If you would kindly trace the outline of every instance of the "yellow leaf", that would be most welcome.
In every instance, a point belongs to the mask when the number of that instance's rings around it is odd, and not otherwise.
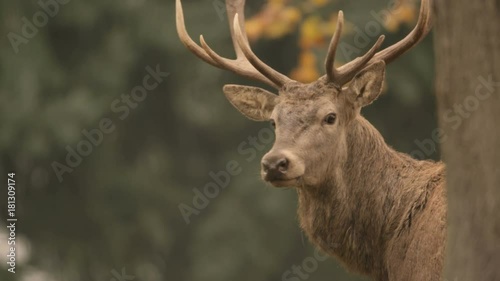
[[[276,5],[284,6],[283,5],[285,4],[286,0],[269,0],[269,4]]]
[[[269,0],[269,1],[265,7],[264,10],[265,11],[267,10],[268,12],[271,11],[275,12],[278,11],[282,10],[285,5],[285,1],[283,0]]]
[[[395,32],[398,31],[400,23],[399,22],[395,17],[389,17],[385,20],[384,25],[385,29],[391,32]]]
[[[280,17],[283,20],[288,22],[289,23],[295,23],[301,20],[302,14],[300,10],[298,8],[294,7],[287,7],[281,12]]]
[[[290,32],[289,25],[285,22],[281,21],[277,21],[272,23],[268,26],[264,30],[266,37],[274,39],[277,38],[281,37],[285,35]]]
[[[326,6],[324,5],[328,4],[329,0],[309,0],[314,6],[319,7]]]
[[[415,22],[416,18],[416,8],[414,5],[410,5],[406,4],[408,5],[404,5],[399,9],[398,16],[399,20],[406,23],[411,23]]]
[[[264,25],[262,20],[261,20],[257,17],[256,17],[246,21],[245,26],[246,31],[247,33],[248,39],[252,41],[256,40],[261,37],[264,29]]]
[[[318,79],[320,75],[317,69],[316,58],[314,54],[310,51],[305,51],[301,53],[299,60],[299,65],[294,69],[292,71],[290,75],[293,80],[299,81],[303,83],[309,83],[314,81]]]
[[[410,24],[414,23],[416,20],[417,9],[416,9],[415,5],[411,4],[407,2],[403,2],[397,10],[393,11],[392,15],[385,20],[384,25],[386,29],[392,32],[396,32],[399,28],[401,24],[405,23]]]
[[[322,34],[320,26],[321,20],[318,16],[310,16],[303,22],[301,28],[301,32],[300,45],[302,49],[310,49],[311,47],[323,45],[324,41],[323,32]]]
[[[266,26],[264,30],[266,37],[273,38],[278,38],[283,36],[294,31],[297,23],[301,18],[301,11],[294,7],[288,7],[280,11],[276,14],[271,14],[270,12],[267,16],[271,18],[268,25]]]
[[[315,66],[316,64],[316,57],[313,52],[309,51],[305,51],[301,53],[299,60],[299,65],[306,66]]]

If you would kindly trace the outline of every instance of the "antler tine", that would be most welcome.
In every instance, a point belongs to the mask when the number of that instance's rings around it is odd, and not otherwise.
[[[379,52],[375,55],[371,61],[371,63],[378,61],[383,60],[388,64],[398,57],[403,54],[417,44],[429,33],[431,24],[431,16],[432,12],[431,9],[430,0],[423,0],[420,8],[419,17],[418,21],[414,29],[403,39],[397,43]]]
[[[236,15],[240,15],[239,18],[239,22],[240,26],[244,26],[245,22],[244,8],[246,0],[234,0],[232,1],[226,0],[226,4],[227,14],[231,37],[236,54],[238,58],[244,58],[244,55],[238,43],[238,41],[235,35],[235,28],[233,22]],[[242,32],[244,38],[247,43],[248,41],[247,35],[245,29]]]
[[[180,0],[176,0],[176,27],[179,38],[186,48],[190,50],[191,52],[204,61],[214,66],[219,67],[219,65],[208,55],[204,51],[201,47],[192,40],[188,33],[186,29],[183,10],[182,5]]]
[[[232,60],[224,58],[219,55],[208,46],[204,39],[202,35],[200,35],[200,42],[203,49],[217,64],[216,66],[222,69],[230,70],[237,74],[242,76],[260,81],[266,84],[278,89],[281,87],[254,69],[252,65],[242,57]]]
[[[334,34],[328,51],[328,55],[325,62],[328,82],[329,81],[340,87],[347,83],[360,71],[364,68],[376,62],[383,60],[387,64],[391,62],[398,57],[410,49],[422,40],[427,35],[430,30],[431,20],[431,11],[430,0],[422,0],[418,22],[414,29],[403,39],[397,43],[381,51],[377,52],[383,42],[385,37],[382,35],[368,52],[364,55],[336,69],[333,65],[335,57],[336,50],[342,30],[344,20],[342,11],[340,11],[338,17],[337,28]]]
[[[361,57],[359,57],[337,69],[337,76],[334,81],[341,86],[345,84],[351,80],[357,73],[367,66],[368,62],[372,59],[382,44],[386,36],[381,35],[377,41],[367,53]]]
[[[245,32],[241,30],[240,25],[244,24],[244,15],[238,19],[238,12],[243,15],[245,0],[240,0],[226,1],[227,14],[230,19],[230,23],[233,18],[238,21],[238,25],[230,24],[231,35],[237,58],[233,60],[222,57],[210,48],[201,35],[200,40],[201,47],[193,41],[187,32],[185,25],[181,0],[176,0],[176,18],[177,30],[179,37],[184,45],[194,54],[206,62],[214,66],[231,71],[239,75],[262,82],[278,89],[282,87],[286,82],[291,80],[285,76],[277,72],[262,62],[251,52],[243,52],[242,48],[250,49],[247,37]]]
[[[385,38],[385,35],[380,36],[376,43],[374,45],[366,54],[361,57],[359,57],[337,69],[334,66],[335,57],[337,48],[343,28],[344,23],[344,19],[343,12],[339,10],[336,29],[331,41],[328,51],[327,57],[325,61],[326,72],[328,81],[332,82],[340,87],[351,80],[368,62],[375,54],[378,49],[379,49]]]
[[[278,72],[263,62],[254,54],[249,45],[248,41],[243,33],[239,23],[239,16],[240,15],[236,14],[234,20],[234,29],[235,33],[234,35],[238,44],[247,60],[261,73],[268,78],[277,85],[282,86],[288,82],[291,82],[292,80],[286,76]]]
[[[328,81],[335,81],[335,79],[338,75],[337,69],[334,66],[335,57],[337,48],[343,28],[344,20],[343,12],[339,11],[337,19],[337,23],[335,31],[331,41],[327,52],[327,56],[325,61],[325,65]]]

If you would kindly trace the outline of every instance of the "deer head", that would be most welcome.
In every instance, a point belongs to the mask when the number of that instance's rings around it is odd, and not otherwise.
[[[430,24],[430,7],[429,0],[422,1],[418,23],[411,33],[397,43],[377,53],[384,40],[383,34],[366,54],[338,68],[334,67],[335,56],[344,21],[342,11],[339,12],[336,30],[331,41],[325,62],[326,74],[313,83],[303,84],[289,78],[273,69],[261,61],[251,50],[245,31],[242,27],[244,23],[244,0],[226,1],[227,13],[231,24],[230,29],[237,58],[233,60],[221,57],[209,47],[202,36],[200,36],[201,46],[195,43],[186,31],[181,0],[176,0],[177,31],[182,42],[193,53],[206,62],[222,69],[226,69],[248,78],[262,82],[276,89],[279,96],[260,88],[240,85],[226,85],[223,90],[230,103],[238,109],[245,116],[256,121],[270,121],[276,129],[276,140],[272,149],[262,158],[261,177],[275,186],[318,186],[328,180],[327,175],[341,167],[346,160],[347,146],[346,135],[359,117],[361,108],[372,103],[380,94],[384,80],[385,66],[417,44],[428,33]]]

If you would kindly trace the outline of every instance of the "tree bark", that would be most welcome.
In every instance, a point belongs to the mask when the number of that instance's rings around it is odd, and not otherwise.
[[[440,126],[444,131],[442,146],[443,158],[447,166],[448,226],[447,250],[445,265],[445,281],[500,280],[500,0],[435,0],[435,13],[436,86]]]

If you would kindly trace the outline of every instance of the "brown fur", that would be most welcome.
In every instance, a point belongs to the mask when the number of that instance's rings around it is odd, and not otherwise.
[[[378,281],[438,281],[442,273],[446,226],[446,206],[444,184],[445,167],[442,163],[415,160],[388,147],[379,133],[360,114],[361,108],[372,103],[380,95],[385,73],[385,62],[390,62],[418,43],[431,29],[431,4],[429,0],[423,0],[417,25],[406,38],[382,51],[376,52],[384,39],[382,35],[366,54],[338,68],[334,66],[336,51],[344,22],[343,13],[339,11],[335,34],[332,38],[325,63],[326,75],[311,84],[301,84],[281,74],[259,60],[251,50],[243,29],[245,0],[226,1],[231,33],[237,56],[236,60],[223,59],[212,50],[201,37],[199,47],[188,35],[185,27],[181,1],[176,0],[176,24],[180,39],[191,52],[210,64],[262,82],[279,90],[279,97],[261,88],[227,84],[223,89],[227,98],[242,114],[255,121],[269,121],[276,126],[276,140],[273,147],[262,159],[261,177],[276,187],[296,187],[299,198],[298,212],[301,226],[312,242],[329,254],[338,257],[350,270],[367,275]]]
[[[389,147],[376,129],[360,115],[360,109],[374,101],[380,94],[385,73],[384,62],[378,62],[359,73],[348,86],[340,89],[322,78],[311,84],[292,83],[285,85],[277,96],[258,88],[233,85],[224,87],[225,94],[232,104],[248,117],[254,120],[274,120],[276,127],[276,140],[274,146],[263,158],[263,163],[284,157],[289,160],[287,168],[278,179],[270,179],[263,168],[262,177],[276,186],[293,186],[297,188],[299,199],[298,213],[301,227],[312,242],[324,251],[342,261],[346,267],[352,271],[367,275],[378,281],[439,281],[442,273],[446,227],[445,170],[444,164],[430,161],[418,161]],[[336,122],[332,124],[325,123],[325,116],[336,114]]]
[[[298,188],[299,202],[298,212],[301,226],[312,242],[326,252],[339,258],[350,270],[371,276],[375,280],[440,280],[443,262],[446,208],[444,182],[444,164],[425,161],[417,161],[404,154],[395,151],[386,145],[381,135],[360,115],[354,122],[354,130],[349,131],[347,160],[339,174],[333,173],[323,186],[316,188]]]

